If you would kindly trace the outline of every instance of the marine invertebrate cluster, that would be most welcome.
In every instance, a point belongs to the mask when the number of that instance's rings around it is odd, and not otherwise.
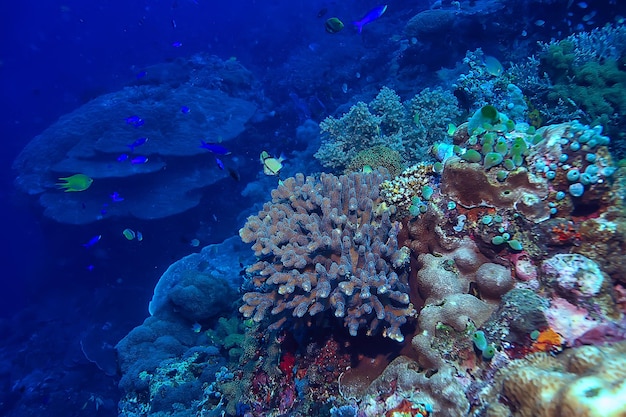
[[[244,315],[258,322],[267,317],[274,321],[270,329],[279,328],[290,319],[301,323],[320,313],[328,311],[341,320],[354,337],[362,326],[371,334],[382,332],[384,336],[401,342],[404,338],[399,328],[414,311],[409,301],[407,282],[408,262],[408,249],[398,245],[398,235],[401,225],[390,219],[390,209],[379,199],[379,186],[386,176],[381,172],[355,173],[338,177],[324,173],[319,180],[299,174],[284,181],[272,194],[272,201],[265,204],[258,215],[249,217],[239,234],[244,242],[250,243],[259,261],[246,270],[252,275],[252,291],[243,295],[244,305],[239,309]]]
[[[398,218],[404,217],[409,214],[414,215],[418,214],[420,207],[426,208],[421,199],[428,201],[432,196],[434,182],[436,175],[432,165],[423,163],[412,166],[406,169],[392,179],[384,181],[380,186],[382,199],[390,206],[395,206]]]
[[[577,122],[546,126],[537,130],[523,123],[515,123],[494,109],[486,122],[484,114],[492,106],[485,106],[473,116],[474,124],[460,125],[455,134],[455,145],[436,145],[436,155],[446,163],[441,178],[441,194],[465,208],[495,207],[497,216],[490,215],[482,219],[483,229],[491,229],[487,236],[496,246],[508,241],[510,248],[518,250],[522,248],[515,240],[513,230],[506,230],[501,220],[493,221],[497,218],[506,220],[507,215],[502,210],[514,210],[527,221],[541,223],[551,218],[570,214],[577,210],[608,206],[611,199],[610,180],[616,169],[608,150],[609,138],[602,134],[601,126],[592,128]],[[454,153],[459,157],[448,157]]]

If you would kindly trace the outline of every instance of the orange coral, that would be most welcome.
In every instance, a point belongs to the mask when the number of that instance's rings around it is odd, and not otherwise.
[[[556,243],[572,243],[580,241],[582,237],[577,227],[571,222],[567,222],[565,223],[561,223],[552,227],[551,231],[553,234],[551,237],[552,241]]]
[[[397,406],[390,410],[385,413],[385,417],[426,417],[430,415],[429,407],[423,404],[417,404],[410,401],[404,398]]]
[[[550,328],[540,332],[537,338],[534,342],[532,346],[532,352],[558,352],[562,350],[563,338],[557,332]]]

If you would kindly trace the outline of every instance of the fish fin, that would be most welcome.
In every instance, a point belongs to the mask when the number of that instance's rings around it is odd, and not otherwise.
[[[364,23],[361,21],[355,21],[351,22],[357,27],[359,35],[360,34],[361,34],[363,29]]]

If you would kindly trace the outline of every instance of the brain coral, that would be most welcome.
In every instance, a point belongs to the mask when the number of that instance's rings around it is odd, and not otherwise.
[[[353,172],[358,172],[363,170],[367,166],[375,169],[379,167],[383,167],[387,169],[392,177],[394,177],[402,172],[402,158],[398,152],[388,147],[381,145],[379,145],[360,151],[350,162],[346,169],[346,173]]]
[[[382,331],[383,335],[397,341],[404,341],[400,327],[414,311],[409,301],[407,280],[409,256],[408,248],[398,246],[398,235],[402,224],[390,221],[390,209],[379,199],[379,185],[387,175],[381,171],[370,173],[353,173],[338,177],[324,173],[319,180],[299,174],[284,181],[272,194],[272,201],[266,203],[258,215],[249,217],[239,234],[244,242],[250,243],[259,261],[247,268],[255,291],[244,294],[240,312],[258,322],[269,315],[274,322],[269,328],[278,329],[292,316],[295,324],[319,313],[332,311],[335,317],[340,318],[354,337],[360,327],[366,327],[368,335]]]
[[[531,355],[524,359],[517,360],[501,370],[501,403],[506,404],[514,416],[577,416],[584,417],[605,416],[626,416],[626,404],[624,400],[626,393],[626,346],[623,342],[600,347],[594,346],[585,346],[571,350],[557,358],[542,354]]]

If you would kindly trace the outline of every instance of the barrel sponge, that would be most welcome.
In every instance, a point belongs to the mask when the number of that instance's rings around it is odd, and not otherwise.
[[[480,266],[476,272],[476,282],[480,291],[482,296],[491,299],[498,299],[507,292],[512,289],[515,283],[509,268],[493,263],[485,263]]]

